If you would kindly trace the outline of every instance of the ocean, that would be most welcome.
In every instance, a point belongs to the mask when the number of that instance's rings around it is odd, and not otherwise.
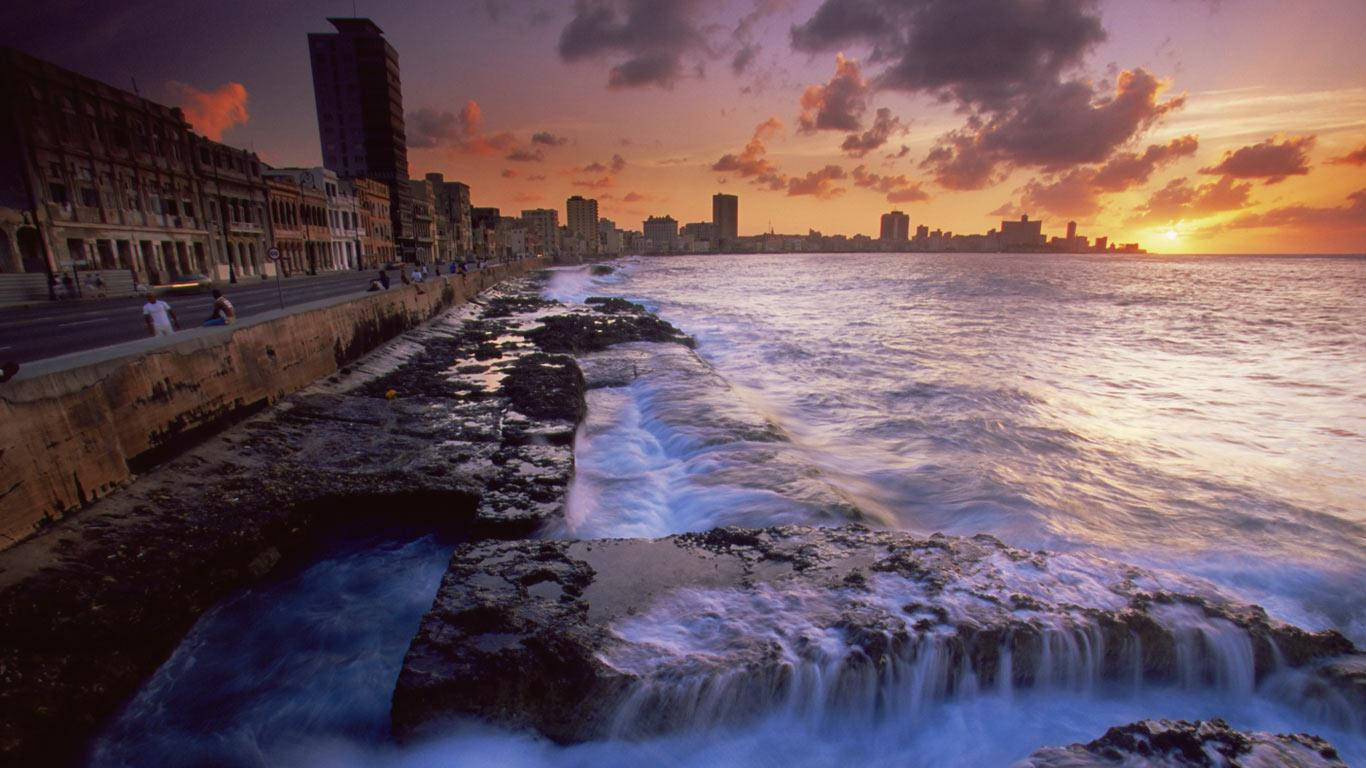
[[[1011,545],[1121,561],[1265,607],[1272,617],[1311,629],[1335,628],[1366,646],[1366,258],[1306,257],[905,254],[630,257],[605,276],[580,266],[555,269],[546,295],[566,302],[611,295],[643,303],[698,341],[695,353],[674,345],[638,345],[641,375],[630,385],[591,390],[575,444],[576,473],[563,526],[546,534],[564,538],[651,537],[724,525],[839,524],[852,521],[924,534],[991,534]],[[1040,746],[1090,740],[1111,726],[1147,717],[1223,717],[1238,727],[1319,733],[1335,743],[1350,763],[1366,761],[1366,734],[1259,692],[1233,687],[1123,690],[1076,684],[1035,691],[988,691],[931,703],[904,717],[810,721],[781,712],[746,728],[698,727],[672,737],[565,746],[471,722],[432,742],[399,750],[383,740],[388,698],[405,646],[433,591],[450,548],[420,540],[342,552],[276,585],[237,598],[209,613],[100,742],[95,765],[139,764],[148,754],[211,756],[221,764],[268,765],[1006,765]],[[282,631],[300,611],[330,617],[311,638]],[[205,714],[204,689],[229,687]],[[752,439],[756,430],[780,433],[782,441]],[[344,631],[364,615],[367,635]]]

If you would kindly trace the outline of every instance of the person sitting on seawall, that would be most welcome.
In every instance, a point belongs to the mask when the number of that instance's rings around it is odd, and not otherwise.
[[[383,289],[387,290],[390,286],[390,280],[386,270],[382,269],[378,271],[377,281]]]
[[[171,335],[179,326],[174,312],[166,302],[158,299],[155,293],[148,292],[142,309],[145,321],[150,335],[154,337],[158,336]]]
[[[203,323],[204,327],[231,325],[235,320],[235,309],[231,302],[217,288],[212,291],[214,299],[212,316]]]

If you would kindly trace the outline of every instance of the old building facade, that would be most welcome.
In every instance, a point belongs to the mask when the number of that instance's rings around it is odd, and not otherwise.
[[[219,281],[261,276],[271,270],[267,256],[271,238],[270,219],[267,210],[267,186],[261,162],[256,154],[191,134],[192,160],[200,180],[201,204],[211,245],[212,267],[211,277]]]
[[[355,192],[360,220],[361,258],[364,268],[377,268],[397,260],[391,220],[389,187],[384,183],[359,176],[349,181]]]
[[[7,105],[0,130],[0,242],[0,270],[7,272],[43,272],[51,283],[82,271],[97,270],[144,283],[167,282],[176,275],[212,272],[209,237],[201,213],[202,189],[192,161],[190,129],[181,112],[8,48],[0,48],[0,99]]]

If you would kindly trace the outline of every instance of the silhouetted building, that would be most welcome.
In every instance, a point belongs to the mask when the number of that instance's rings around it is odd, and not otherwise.
[[[1069,221],[1067,225],[1067,231],[1066,238],[1069,242],[1076,238],[1077,224],[1075,221]]]
[[[566,201],[567,226],[572,234],[583,243],[588,253],[593,254],[599,252],[598,241],[598,201],[594,199],[587,199],[575,194]]]
[[[661,217],[652,216],[643,223],[643,233],[649,249],[656,252],[667,252],[673,250],[677,239],[678,229],[677,221],[668,215]]]
[[[712,222],[714,226],[715,245],[718,250],[731,246],[738,237],[738,196],[718,193],[713,196],[713,213]]]
[[[345,177],[365,177],[379,180],[390,186],[394,237],[401,243],[411,243],[409,171],[398,56],[374,21],[362,18],[328,18],[338,32],[308,34],[321,147],[324,165]]]
[[[880,240],[888,242],[906,242],[909,238],[909,216],[902,211],[892,211],[881,216]]]
[[[1042,247],[1046,242],[1041,230],[1042,224],[1041,220],[1030,221],[1027,215],[1022,215],[1019,221],[1002,221],[999,238],[1000,244],[1003,249],[1032,249]]]

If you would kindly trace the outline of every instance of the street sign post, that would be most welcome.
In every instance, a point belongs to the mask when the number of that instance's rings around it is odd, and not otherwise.
[[[280,308],[283,312],[284,307],[282,289],[280,281],[280,259],[281,255],[278,248],[273,247],[268,250],[268,258],[274,263],[277,282],[277,296],[279,300]]]

